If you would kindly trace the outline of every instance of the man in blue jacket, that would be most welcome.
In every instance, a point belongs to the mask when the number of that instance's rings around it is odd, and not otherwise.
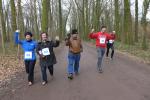
[[[33,40],[32,39],[32,34],[31,32],[27,32],[23,35],[25,35],[25,40],[19,40],[19,30],[16,30],[16,31],[14,35],[15,44],[20,44],[23,49],[24,53],[24,60],[25,64],[26,72],[28,75],[28,85],[31,86],[33,84],[34,80],[34,69],[36,61],[36,56],[35,51],[37,44],[37,42]]]

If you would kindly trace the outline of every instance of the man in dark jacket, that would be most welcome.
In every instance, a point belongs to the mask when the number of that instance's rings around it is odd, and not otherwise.
[[[111,39],[107,40],[107,50],[106,55],[107,59],[109,55],[109,49],[111,49],[112,50],[111,55],[111,60],[113,60],[114,52],[114,43],[116,38],[115,31],[114,31],[111,33],[109,34],[113,37]]]
[[[38,55],[40,56],[40,63],[42,75],[42,79],[43,79],[42,85],[45,85],[47,82],[47,77],[46,70],[48,67],[51,76],[53,77],[53,69],[54,71],[53,65],[56,64],[57,60],[56,62],[56,58],[53,50],[54,47],[58,47],[59,45],[59,39],[58,35],[55,39],[57,41],[53,42],[55,41],[48,41],[48,34],[46,33],[41,33],[41,39],[42,41],[38,43],[37,47],[37,51],[36,49]]]

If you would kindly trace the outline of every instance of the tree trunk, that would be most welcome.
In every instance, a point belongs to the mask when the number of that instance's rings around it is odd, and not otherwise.
[[[135,0],[135,34],[134,38],[135,42],[138,42],[138,25],[139,27],[138,22],[138,0]]]
[[[18,29],[20,29],[20,33],[21,33],[20,37],[23,38],[24,36],[24,30],[25,32],[24,27],[24,23],[23,16],[21,2],[23,1],[19,0],[18,1]]]
[[[2,29],[4,31],[2,31],[4,42],[8,41],[7,40],[6,31],[6,25],[5,27],[6,23],[5,25],[4,15],[2,7],[2,0],[0,0],[0,13],[1,17],[0,21],[1,19]]]
[[[133,44],[133,40],[132,27],[132,21],[131,14],[130,5],[130,1],[128,0],[124,0],[124,35],[123,39],[124,37],[123,42],[130,45],[131,44]]]
[[[148,9],[150,4],[150,0],[144,0],[143,5],[143,12],[141,21],[144,33],[143,34],[142,47],[144,50],[148,49],[147,38],[147,23],[146,16],[148,12]]]
[[[0,17],[0,34],[2,38],[1,37],[2,42],[1,40],[2,44],[2,49],[4,56],[5,54],[5,46],[3,34],[3,30],[1,18],[1,14]],[[0,8],[0,10],[1,10],[1,9]]]
[[[11,8],[11,23],[12,33],[15,32],[16,28],[17,30],[16,17],[16,10],[14,0],[10,0]]]
[[[117,38],[117,40],[120,40],[120,37],[119,24],[120,19],[119,14],[119,1],[117,0],[115,0],[114,7],[115,5],[115,26],[114,27],[116,32]]]
[[[48,32],[48,16],[49,8],[49,4],[50,0],[42,0],[42,21],[41,25],[42,29],[42,32]]]
[[[59,6],[59,30],[60,38],[62,39],[64,37],[63,32],[63,28],[62,24],[63,26],[62,13],[61,0],[58,0]]]

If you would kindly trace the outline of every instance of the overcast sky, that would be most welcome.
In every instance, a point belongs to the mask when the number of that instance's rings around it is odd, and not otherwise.
[[[138,0],[139,2],[139,16],[141,19],[142,11],[143,0]],[[132,16],[135,12],[135,0],[131,0],[131,4]],[[147,17],[150,21],[150,11],[149,9],[147,16]]]

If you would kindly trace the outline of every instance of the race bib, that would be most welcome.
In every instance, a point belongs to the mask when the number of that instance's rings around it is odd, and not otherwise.
[[[115,41],[113,40],[109,40],[109,44],[110,42],[111,44]]]
[[[25,59],[32,59],[32,52],[25,52]]]
[[[104,37],[100,37],[100,44],[105,44],[106,38]]]
[[[45,48],[43,49],[42,50],[42,54],[45,56],[51,55],[50,54],[49,48]]]

